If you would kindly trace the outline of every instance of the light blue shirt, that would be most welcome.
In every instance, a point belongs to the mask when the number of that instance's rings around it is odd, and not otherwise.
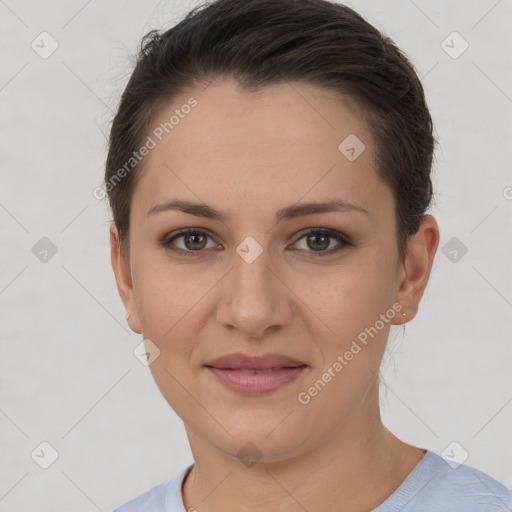
[[[488,475],[472,467],[463,464],[453,469],[442,457],[428,449],[424,457],[391,496],[376,508],[372,512],[512,512],[512,491]],[[182,500],[181,487],[183,481],[193,464],[182,471],[171,481],[157,486],[115,510],[114,512],[187,512]]]

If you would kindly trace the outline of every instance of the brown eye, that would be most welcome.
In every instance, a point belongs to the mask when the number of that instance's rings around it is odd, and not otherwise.
[[[213,241],[208,247],[208,240],[212,238],[206,232],[195,230],[181,230],[173,236],[165,238],[161,243],[164,247],[176,253],[189,256],[197,253],[204,252],[204,249],[217,248],[218,246]]]
[[[187,234],[183,236],[184,244],[188,250],[198,250],[202,249],[206,246],[207,236],[200,234]]]
[[[294,245],[297,245],[301,240],[305,240],[305,244],[298,248],[317,256],[326,255],[331,254],[349,246],[353,245],[349,237],[341,233],[323,228],[321,229],[315,229],[311,230],[302,236]],[[338,243],[332,244],[333,240]]]
[[[320,234],[313,235],[308,235],[306,238],[308,247],[315,251],[319,250],[323,250],[328,248],[330,244],[330,238],[328,235]]]

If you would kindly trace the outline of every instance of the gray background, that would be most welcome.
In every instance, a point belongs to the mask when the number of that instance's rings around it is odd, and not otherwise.
[[[133,64],[133,55],[141,38],[149,29],[170,27],[197,2],[147,1],[53,1],[0,0],[1,61],[0,80],[0,250],[0,366],[0,511],[107,511],[173,476],[192,460],[183,425],[161,396],[148,371],[131,353],[142,338],[128,330],[110,266],[108,240],[109,213],[105,203],[95,199],[91,191],[101,183],[109,122]],[[437,201],[431,212],[440,224],[441,240],[432,275],[416,319],[391,333],[390,350],[383,365],[382,411],[385,424],[403,440],[441,453],[455,440],[470,454],[466,464],[479,468],[512,488],[512,342],[512,235],[511,114],[512,110],[511,49],[512,4],[511,0],[408,1],[351,1],[351,5],[396,42],[411,58],[423,80],[440,142],[434,173]],[[43,30],[49,32],[60,46],[45,60],[30,46]],[[470,46],[458,59],[447,54],[441,43],[456,30]],[[43,263],[31,250],[42,237],[48,237],[59,251]],[[46,440],[58,453],[58,459],[44,470],[30,457],[35,448],[41,462],[51,453],[39,444]],[[458,53],[462,40],[446,40]]]

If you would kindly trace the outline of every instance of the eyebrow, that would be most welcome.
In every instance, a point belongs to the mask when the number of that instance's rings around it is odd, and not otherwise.
[[[293,219],[302,216],[339,211],[340,212],[355,212],[362,213],[371,218],[370,213],[362,207],[340,199],[334,199],[323,202],[318,202],[300,203],[283,208],[277,211],[275,217],[276,221]],[[226,222],[232,216],[220,212],[205,204],[182,200],[175,199],[153,206],[147,213],[148,216],[163,212],[174,211],[180,211],[192,215]]]

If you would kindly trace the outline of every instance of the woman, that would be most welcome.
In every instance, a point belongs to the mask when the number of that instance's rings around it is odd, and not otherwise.
[[[114,219],[111,229],[112,265],[131,329],[143,335],[148,365],[164,397],[184,422],[195,462],[170,482],[154,488],[121,507],[117,511],[252,511],[341,510],[345,512],[438,510],[467,512],[511,509],[512,493],[490,476],[399,440],[383,425],[378,408],[379,369],[391,325],[400,325],[414,318],[430,274],[439,239],[438,223],[426,212],[432,200],[431,167],[435,140],[424,92],[412,65],[396,46],[350,8],[322,0],[220,0],[194,10],[176,26],[162,34],[154,31],[147,35],[112,126],[105,181]]]

